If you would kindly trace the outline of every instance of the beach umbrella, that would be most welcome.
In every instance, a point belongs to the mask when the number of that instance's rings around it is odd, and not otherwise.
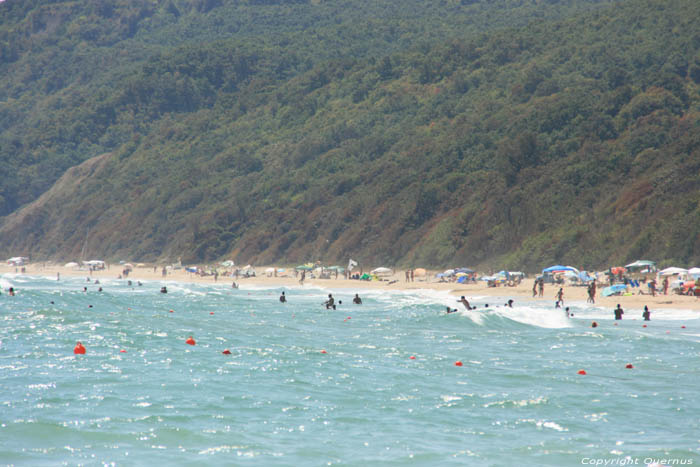
[[[672,275],[685,274],[689,272],[687,269],[680,268],[676,267],[669,267],[659,272],[659,275],[665,276],[668,275]]]
[[[627,268],[641,268],[646,267],[655,266],[656,263],[652,261],[646,260],[638,260],[634,262],[625,266]]]
[[[124,268],[128,269],[132,269],[134,268],[133,264],[129,263],[123,264]]]
[[[463,267],[461,268],[459,268],[455,269],[455,272],[460,273],[465,273],[469,274],[475,272],[475,271],[469,268]]]
[[[79,266],[78,263],[74,262],[69,262],[64,265],[65,268],[73,268]]]
[[[620,293],[626,290],[627,289],[627,285],[621,284],[617,284],[612,286],[604,288],[601,294],[605,297]]]
[[[235,265],[234,261],[230,260],[227,260],[220,263],[220,264],[225,267],[232,267]]]
[[[455,276],[460,278],[468,276],[468,274],[464,272],[457,272]]]
[[[694,267],[688,270],[688,274],[694,277],[700,277],[700,267]]]
[[[309,271],[313,269],[313,265],[307,263],[307,264],[297,266],[295,269],[301,271]]]
[[[393,270],[389,268],[385,267],[378,267],[369,272],[373,273],[371,274],[380,275],[389,275],[393,273]]]
[[[443,272],[444,275],[449,277],[455,274],[455,270],[453,269],[448,269]]]
[[[551,273],[558,272],[573,271],[577,272],[579,271],[575,268],[568,266],[556,265],[544,269],[543,268],[542,273]]]

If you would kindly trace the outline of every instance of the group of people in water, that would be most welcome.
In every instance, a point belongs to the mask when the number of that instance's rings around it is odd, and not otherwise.
[[[336,310],[337,308],[334,297],[329,292],[328,299],[321,304],[327,309],[331,309]],[[356,293],[353,299],[353,304],[361,305],[362,301],[358,294]],[[287,298],[284,290],[279,297],[279,301],[282,303],[287,303]],[[338,305],[342,305],[342,300],[338,300]]]

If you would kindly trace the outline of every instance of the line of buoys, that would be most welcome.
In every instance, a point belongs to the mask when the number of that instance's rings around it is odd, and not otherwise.
[[[73,352],[74,350],[74,354],[86,354],[86,349],[80,341],[78,341],[75,346]]]
[[[185,341],[188,345],[192,345],[192,346],[196,345],[196,343],[192,336],[188,336],[190,337]]]

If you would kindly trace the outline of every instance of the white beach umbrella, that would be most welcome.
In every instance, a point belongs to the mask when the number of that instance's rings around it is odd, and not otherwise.
[[[377,275],[389,275],[393,273],[393,270],[389,268],[385,267],[379,267],[372,270],[371,273]]]
[[[65,268],[73,268],[79,266],[78,263],[74,262],[69,262],[64,265]]]
[[[686,269],[675,267],[669,267],[659,272],[659,275],[665,276],[666,275],[671,275],[684,274],[688,273],[688,270]]]

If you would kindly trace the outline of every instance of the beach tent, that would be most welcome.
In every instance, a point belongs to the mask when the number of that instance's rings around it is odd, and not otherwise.
[[[680,268],[676,267],[669,267],[659,272],[659,275],[663,276],[685,274],[689,272],[687,269]]]
[[[20,266],[24,265],[26,261],[30,258],[24,257],[12,257],[7,260],[7,264],[15,266]]]
[[[185,269],[187,272],[196,273],[198,272],[198,268],[196,267],[186,267]]]
[[[298,271],[309,271],[313,270],[313,263],[305,263],[307,264],[300,265],[295,268]]]
[[[369,271],[373,274],[379,276],[384,276],[393,274],[393,270],[389,268],[385,267],[379,267]]]
[[[617,284],[612,286],[604,288],[602,292],[602,296],[606,297],[620,293],[621,293],[627,290],[627,285],[621,284]]]
[[[233,260],[227,260],[220,263],[220,264],[225,267],[229,268],[234,266],[235,264]]]
[[[694,278],[696,278],[696,279],[700,277],[700,267],[695,267],[688,270],[688,274]]]
[[[655,269],[656,263],[652,261],[646,260],[638,260],[634,262],[625,266],[625,268],[630,269],[640,269],[649,268],[649,270],[654,269]]]
[[[74,262],[69,262],[64,265],[65,268],[73,268],[79,266],[78,263]]]

